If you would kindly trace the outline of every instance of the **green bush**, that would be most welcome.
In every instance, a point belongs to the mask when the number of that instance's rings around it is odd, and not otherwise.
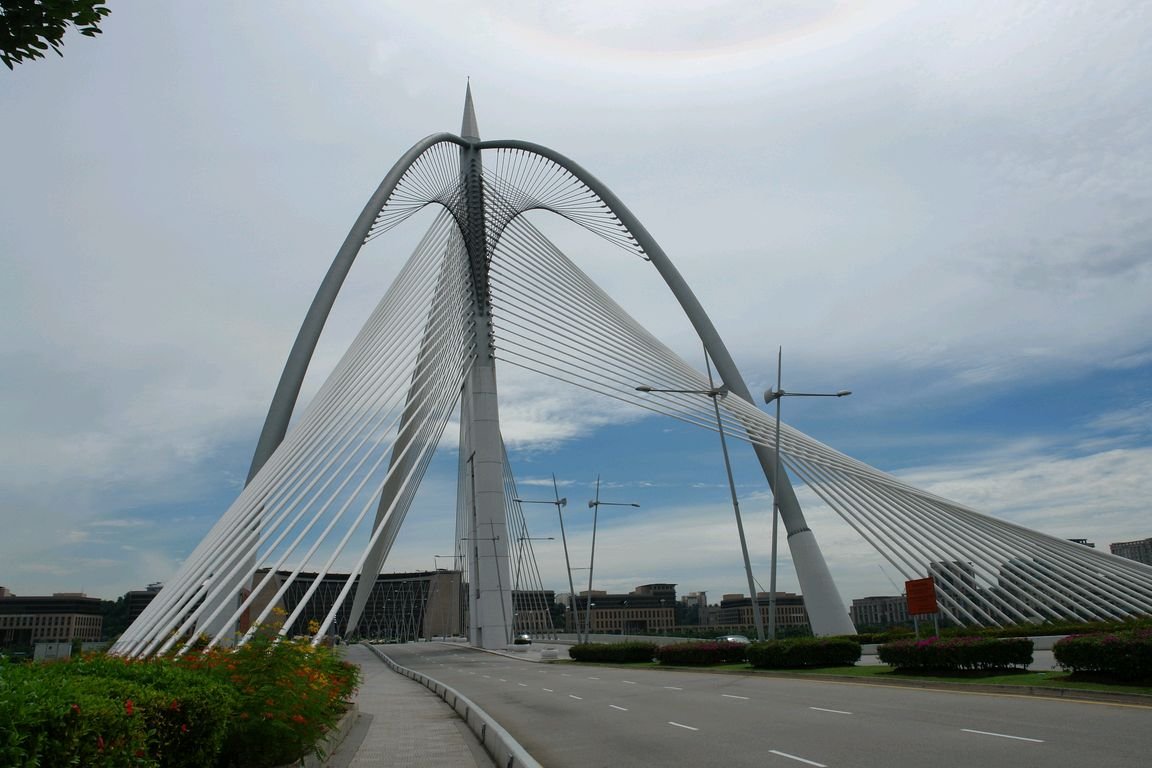
[[[1001,670],[1016,667],[1026,668],[1032,662],[1033,642],[1026,638],[957,637],[945,638],[933,637],[921,640],[901,640],[880,645],[877,652],[880,661],[903,671],[948,673]]]
[[[7,768],[54,768],[59,765],[92,768],[233,768],[262,768],[292,762],[307,753],[340,718],[358,680],[358,668],[341,661],[333,650],[295,641],[276,642],[259,637],[240,649],[191,653],[178,659],[159,658],[142,661],[103,656],[86,656],[59,663],[0,666],[0,766]]]
[[[849,638],[837,637],[828,638],[804,638],[759,642],[753,643],[747,646],[747,657],[752,666],[759,668],[778,669],[837,666],[850,666],[860,659],[861,651],[861,644]]]
[[[656,660],[663,665],[688,666],[705,666],[745,662],[746,644],[721,641],[706,641],[704,642],[690,642],[665,645],[656,649]]]
[[[1055,659],[1064,669],[1076,673],[1102,674],[1120,680],[1137,682],[1152,680],[1152,630],[1143,629],[1123,634],[1107,633],[1069,636],[1058,641],[1053,648]]]
[[[574,645],[569,648],[569,655],[573,660],[587,662],[624,663],[646,663],[652,661],[656,652],[656,645],[652,643],[633,641],[614,643],[587,643]]]

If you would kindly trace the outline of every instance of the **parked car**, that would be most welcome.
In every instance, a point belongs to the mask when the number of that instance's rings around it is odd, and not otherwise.
[[[519,645],[532,644],[532,639],[530,634],[524,633],[520,633],[515,636],[514,640],[514,644]]]
[[[715,640],[721,642],[726,642],[740,644],[748,644],[751,642],[747,636],[733,634],[731,635],[725,635],[716,637]]]

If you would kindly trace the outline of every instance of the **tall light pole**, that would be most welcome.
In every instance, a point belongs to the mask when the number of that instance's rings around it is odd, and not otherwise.
[[[518,503],[554,504],[557,509],[562,537],[566,566],[570,588],[570,607],[573,612],[577,637],[579,641],[579,624],[578,617],[575,613],[575,591],[563,520],[562,509],[567,503],[567,499],[558,496],[558,485],[554,474],[552,475],[555,500],[529,500],[517,498],[512,500]]]
[[[594,514],[588,588],[588,606],[586,612],[586,626],[585,637],[589,638],[591,630],[591,607],[595,548],[598,512],[598,508],[603,505],[639,507],[639,503],[604,502],[599,499],[600,478],[598,474],[596,481],[595,499],[588,501],[588,506],[594,510]]]
[[[638,391],[648,393],[668,393],[701,394],[711,398],[720,439],[732,504],[736,521],[752,607],[753,620],[758,641],[763,641],[765,637],[762,617],[756,602],[756,590],[735,485],[726,443],[725,433],[721,419],[718,402],[719,398],[727,394],[727,389],[723,387],[704,390],[660,389],[644,385],[634,388]],[[706,357],[706,363],[708,367],[709,383],[712,384],[711,366]]]
[[[775,641],[777,624],[776,608],[777,550],[777,537],[779,512],[778,479],[781,471],[780,436],[781,402],[784,397],[844,397],[852,394],[850,390],[841,390],[834,393],[813,393],[787,392],[782,389],[782,347],[778,347],[778,372],[776,389],[765,390],[764,399],[766,404],[776,403],[775,424],[775,456],[772,483],[772,493],[773,503],[772,508],[769,609],[769,638]]]

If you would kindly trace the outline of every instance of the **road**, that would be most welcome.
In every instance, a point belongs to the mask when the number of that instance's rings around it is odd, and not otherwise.
[[[431,643],[386,647],[398,664],[420,671],[458,690],[489,713],[547,768],[707,766],[773,768],[827,767],[894,768],[906,766],[1006,768],[1041,767],[1135,768],[1152,764],[1152,708],[1027,697],[722,674],[535,663],[453,646]]]

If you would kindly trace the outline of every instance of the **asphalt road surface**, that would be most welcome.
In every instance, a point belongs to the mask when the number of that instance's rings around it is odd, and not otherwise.
[[[453,646],[430,643],[390,646],[385,651],[401,665],[422,672],[456,689],[489,713],[547,768],[707,766],[773,768],[841,768],[961,767],[1000,768],[1152,768],[1152,708],[1007,695],[987,694],[721,674],[534,663]]]

